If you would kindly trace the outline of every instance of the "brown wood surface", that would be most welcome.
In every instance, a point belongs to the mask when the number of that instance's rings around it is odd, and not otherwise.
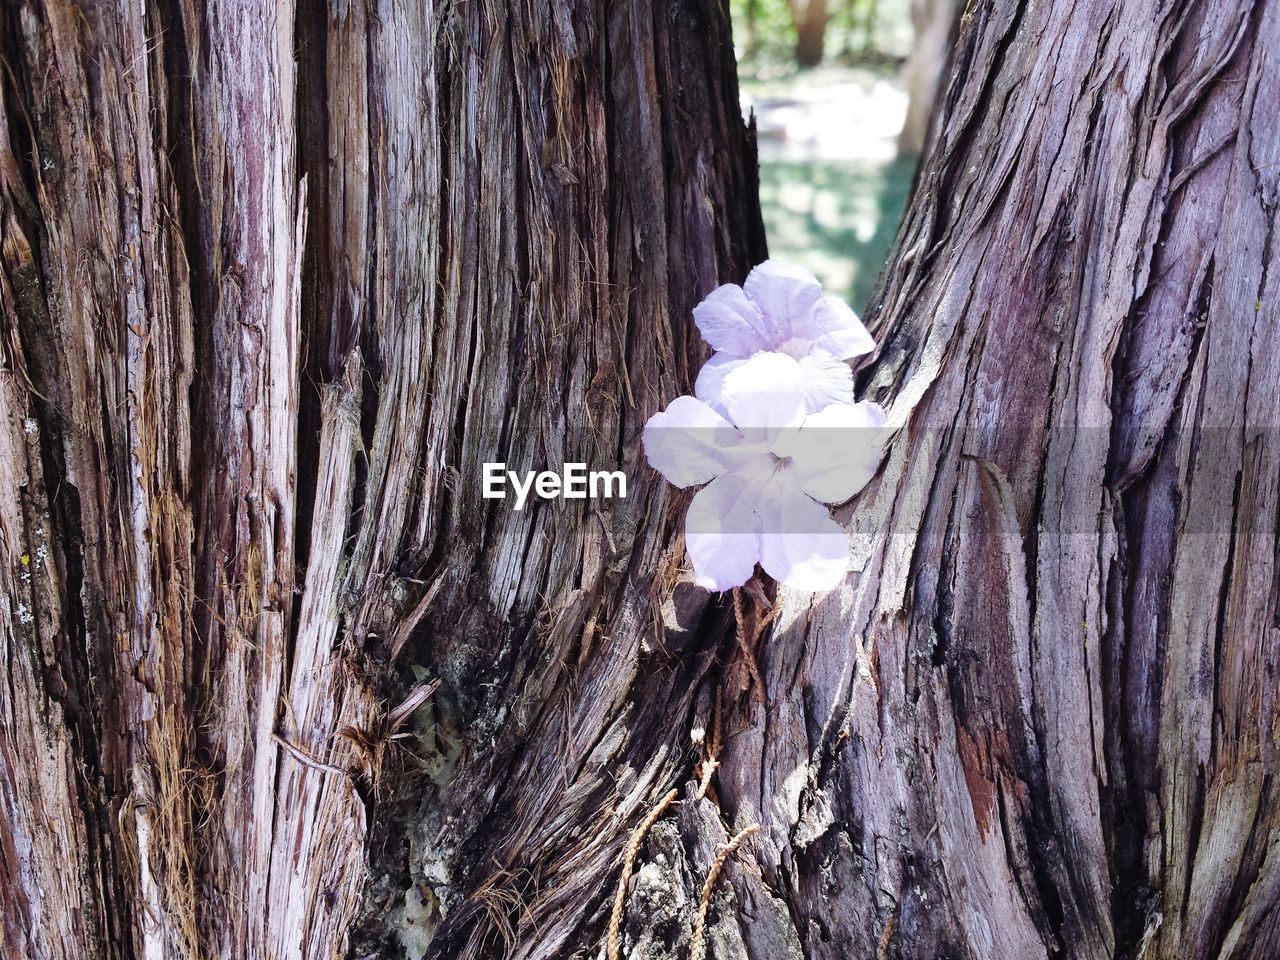
[[[687,958],[709,871],[724,862],[705,909],[707,959],[1269,960],[1280,954],[1280,806],[1277,802],[1280,459],[1280,272],[1273,242],[1280,183],[1280,4],[1269,0],[982,0],[964,5],[932,143],[869,317],[882,346],[858,380],[900,427],[875,482],[840,514],[854,530],[855,568],[844,588],[819,600],[787,594],[755,651],[765,688],[752,684],[730,605],[689,585],[678,530],[687,498],[643,465],[643,420],[689,386],[704,353],[689,312],[702,295],[764,257],[750,132],[740,121],[727,15],[720,2],[378,3],[80,3],[16,0],[0,9],[0,950],[23,959],[602,957],[624,849],[633,830],[673,787],[679,795],[641,841],[623,900],[622,957]],[[628,499],[529,504],[481,499],[481,464],[497,459],[520,471],[575,462],[628,472]],[[744,604],[747,633],[775,591]],[[730,858],[722,844],[760,824]]]

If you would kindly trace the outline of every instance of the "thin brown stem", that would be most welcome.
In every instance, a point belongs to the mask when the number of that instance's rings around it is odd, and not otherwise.
[[[657,804],[633,832],[624,853],[622,870],[615,896],[607,934],[607,960],[618,960],[620,953],[619,933],[625,904],[626,890],[631,878],[635,859],[648,831],[674,801],[678,792],[673,788]]]
[[[690,960],[702,960],[704,953],[705,926],[712,892],[716,881],[724,865],[743,842],[760,829],[760,824],[753,824],[745,828],[732,838],[721,848],[711,866],[700,894],[699,909],[693,928],[690,956]]]

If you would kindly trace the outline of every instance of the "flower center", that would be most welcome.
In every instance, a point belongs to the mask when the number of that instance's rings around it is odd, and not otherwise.
[[[797,360],[801,360],[808,356],[812,348],[812,341],[802,338],[791,338],[778,345],[776,351],[787,355]]]
[[[769,455],[772,460],[772,463],[775,473],[782,472],[790,469],[793,464],[793,459],[789,456],[780,456],[770,451]]]

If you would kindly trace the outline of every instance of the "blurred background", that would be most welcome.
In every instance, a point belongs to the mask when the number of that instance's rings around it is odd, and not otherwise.
[[[843,296],[862,314],[889,251],[928,130],[929,117],[948,48],[956,0],[730,0],[744,114],[754,112],[758,127],[762,205],[771,255],[809,267],[832,293]]]

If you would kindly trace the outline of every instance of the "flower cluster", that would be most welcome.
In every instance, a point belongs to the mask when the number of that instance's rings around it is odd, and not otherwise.
[[[852,371],[845,361],[869,353],[876,345],[853,311],[837,298],[823,295],[819,282],[807,270],[770,260],[753,269],[743,286],[721,285],[694,309],[695,323],[715,352],[697,377],[694,396],[681,396],[647,422],[643,439],[648,462],[678,488],[706,484],[694,497],[686,518],[686,545],[698,584],[720,592],[747,582],[758,563],[774,579],[796,589],[825,592],[841,582],[848,568],[848,539],[825,505],[845,502],[868,482],[880,461],[878,441],[886,414],[874,402],[854,402]]]

